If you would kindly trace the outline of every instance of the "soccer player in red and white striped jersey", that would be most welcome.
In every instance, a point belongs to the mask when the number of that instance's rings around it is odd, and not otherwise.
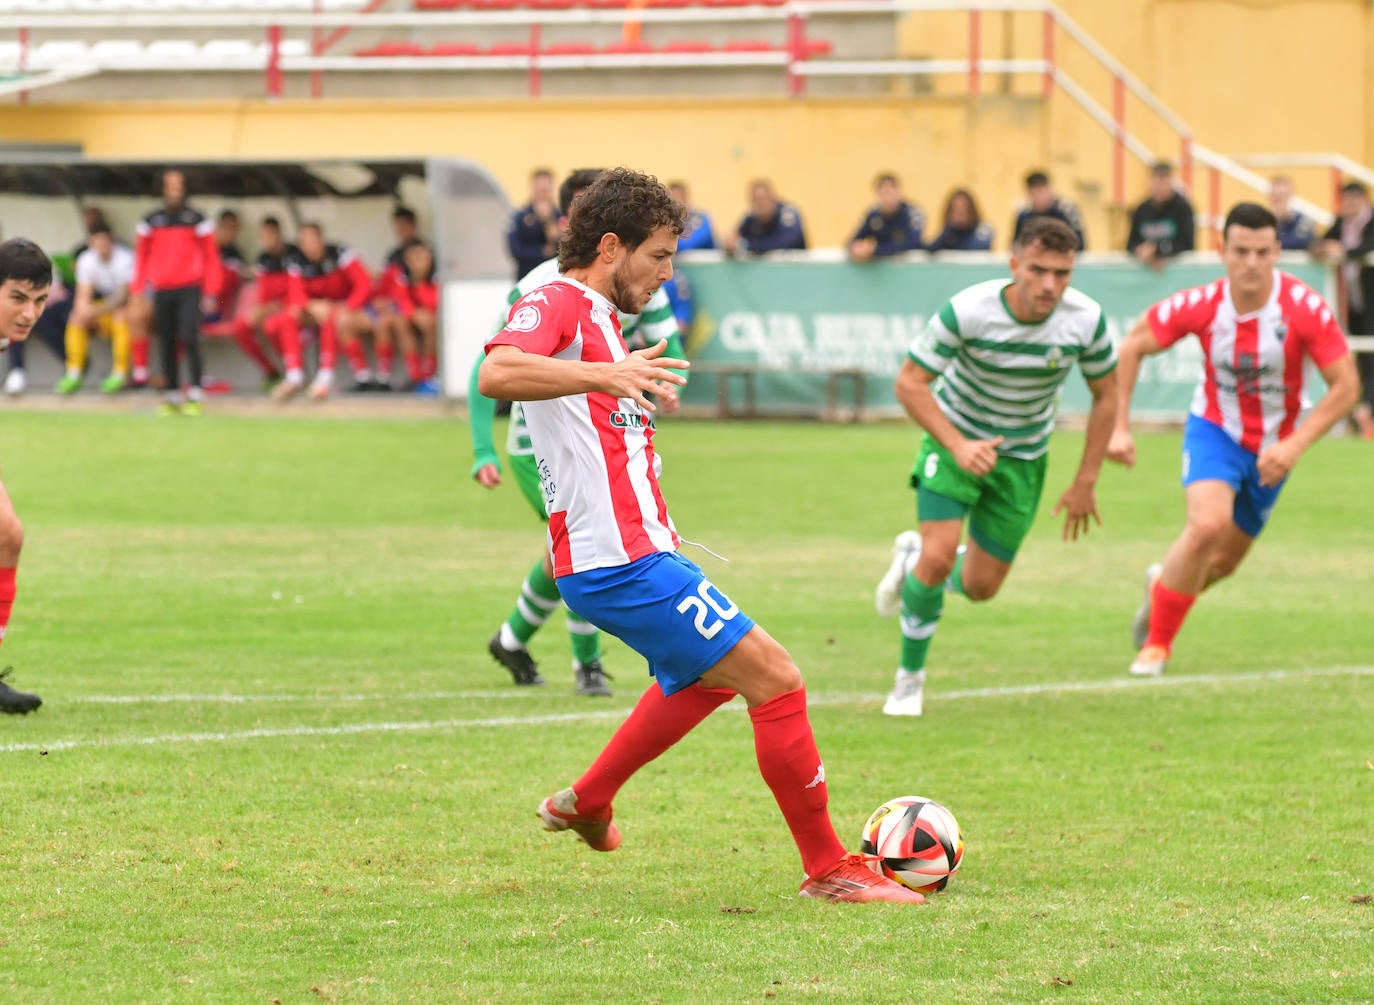
[[[673,273],[672,259],[684,222],[682,210],[656,179],[624,169],[606,171],[575,202],[559,252],[561,278],[528,293],[513,305],[506,327],[490,341],[478,376],[481,394],[523,403],[550,517],[549,542],[560,592],[569,609],[646,656],[654,682],[593,764],[573,785],[543,800],[538,813],[549,831],[571,830],[596,851],[613,851],[621,841],[612,819],[612,799],[636,771],[665,752],[718,707],[742,693],[749,707],[758,764],[794,836],[806,875],[801,894],[828,900],[922,902],[921,895],[875,873],[857,856],[847,855],[830,821],[825,773],[810,725],[802,676],[786,651],[677,551],[680,542],[659,486],[650,395],[674,400],[685,362],[663,357],[664,343],[631,353],[621,335],[617,313],[638,314]]]
[[[1146,596],[1132,627],[1139,653],[1129,670],[1136,675],[1159,675],[1167,667],[1176,635],[1198,594],[1235,571],[1266,523],[1286,479],[1303,453],[1347,414],[1359,399],[1359,379],[1347,341],[1324,298],[1297,278],[1277,270],[1277,221],[1268,208],[1241,202],[1228,213],[1222,236],[1226,279],[1176,294],[1147,310],[1119,347],[1119,419],[1107,452],[1110,459],[1129,466],[1135,462],[1135,446],[1129,430],[1128,406],[1142,358],[1163,351],[1191,334],[1200,340],[1205,369],[1196,389],[1184,435],[1183,474],[1187,503],[1186,526],[1161,563],[1146,571]],[[1312,360],[1328,389],[1303,422],[1305,361]]]

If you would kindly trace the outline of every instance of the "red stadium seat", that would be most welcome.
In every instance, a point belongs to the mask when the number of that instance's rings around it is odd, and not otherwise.
[[[527,43],[499,43],[489,46],[485,51],[485,55],[492,56],[531,56],[534,52],[533,46]]]
[[[468,5],[469,0],[414,0],[413,6],[416,11],[446,11],[459,9]]]
[[[637,55],[649,53],[654,51],[653,47],[643,42],[635,41],[618,41],[606,45],[601,51],[606,55]]]
[[[701,41],[678,41],[668,43],[662,46],[660,51],[667,53],[707,53],[715,51],[714,47],[709,43]]]
[[[737,53],[772,52],[781,48],[769,42],[758,40],[737,40],[726,42],[722,47],[722,51]]]
[[[399,57],[428,55],[428,49],[416,42],[382,42],[368,49],[355,50],[355,55],[362,57]]]
[[[597,52],[596,46],[588,43],[572,42],[550,44],[543,50],[543,54],[553,56],[586,55],[591,55]]]
[[[461,56],[475,56],[481,54],[481,47],[475,44],[467,43],[439,43],[429,48],[429,55],[439,57],[446,56],[450,57]]]
[[[470,0],[470,6],[473,10],[480,11],[505,11],[512,10],[519,6],[518,0]]]
[[[833,51],[833,45],[829,40],[815,39],[808,39],[803,46],[803,54],[805,57],[826,56],[830,55]]]
[[[531,9],[540,10],[567,10],[577,5],[578,0],[527,0],[528,5]]]
[[[623,9],[627,7],[627,0],[585,0],[585,5],[590,8],[595,9]]]
[[[647,6],[650,8],[660,9],[675,8],[683,8],[695,5],[698,0],[647,0]]]

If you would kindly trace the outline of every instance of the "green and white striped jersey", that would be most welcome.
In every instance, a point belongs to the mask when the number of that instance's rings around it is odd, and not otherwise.
[[[677,346],[678,326],[666,293],[661,287],[652,295],[643,312],[639,315],[618,313],[624,340],[631,349],[642,348],[662,340],[670,340],[670,354],[679,353],[673,347]],[[542,263],[524,276],[508,295],[508,305],[512,306],[528,293],[561,277],[556,257]],[[533,455],[534,451],[521,406],[518,402],[512,404],[506,447],[509,456]],[[504,328],[507,319],[503,315],[496,330]]]
[[[1114,369],[1117,359],[1100,304],[1070,287],[1052,314],[1041,323],[1017,321],[1006,302],[1006,278],[975,284],[952,297],[910,347],[910,359],[939,377],[933,391],[943,413],[965,436],[981,439],[1004,436],[999,455],[1031,460],[1046,453],[1059,405],[1059,391],[1075,362],[1089,381],[1104,377]]]

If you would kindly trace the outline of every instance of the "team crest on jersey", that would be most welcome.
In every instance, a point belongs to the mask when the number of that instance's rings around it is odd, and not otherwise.
[[[1062,362],[1064,355],[1062,349],[1058,346],[1052,346],[1047,352],[1045,358],[1046,364],[1048,368],[1053,370],[1058,369]]]
[[[1285,321],[1280,320],[1275,328],[1275,336],[1279,343],[1282,344],[1287,336],[1288,329]]]
[[[538,328],[541,322],[541,315],[538,308],[527,305],[519,308],[512,317],[506,327],[508,331],[523,332],[531,332]]]

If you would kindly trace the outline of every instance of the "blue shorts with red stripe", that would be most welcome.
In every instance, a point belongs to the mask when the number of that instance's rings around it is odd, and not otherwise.
[[[1242,532],[1253,538],[1259,536],[1270,516],[1285,482],[1266,487],[1261,485],[1257,465],[1257,455],[1244,448],[1219,426],[1211,421],[1195,415],[1189,415],[1184,431],[1182,482],[1184,486],[1207,480],[1223,481],[1236,492],[1232,520]]]
[[[572,612],[604,631],[621,639],[648,660],[649,670],[666,696],[693,684],[728,653],[753,627],[755,623],[711,583],[699,567],[676,552],[657,552],[621,566],[591,570],[559,577],[557,582],[564,601]]]

